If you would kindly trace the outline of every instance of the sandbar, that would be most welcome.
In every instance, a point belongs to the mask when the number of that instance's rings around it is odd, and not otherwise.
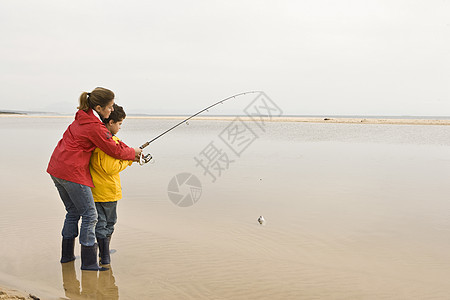
[[[375,118],[343,117],[320,117],[286,116],[275,117],[261,116],[250,117],[246,116],[239,116],[240,120],[245,121],[270,122],[288,122],[311,123],[327,123],[350,124],[380,124],[403,125],[450,125],[450,119],[431,119],[413,118]],[[6,118],[10,117],[19,118],[73,118],[73,116],[61,115],[28,115],[6,114],[1,114],[0,118]],[[143,119],[166,120],[183,120],[189,117],[187,116],[131,116],[126,117],[132,119]],[[237,116],[196,116],[190,120],[231,121],[237,118]]]

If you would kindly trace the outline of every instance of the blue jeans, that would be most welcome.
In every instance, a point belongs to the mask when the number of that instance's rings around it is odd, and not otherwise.
[[[117,201],[112,202],[95,202],[97,210],[98,216],[98,222],[95,229],[96,234],[96,238],[103,239],[111,236],[114,231],[114,226],[117,221]]]
[[[74,238],[78,236],[78,222],[81,216],[82,217],[79,240],[81,245],[86,246],[93,246],[95,243],[95,228],[98,217],[90,187],[80,184],[68,181],[51,176],[67,211],[62,232],[63,238],[70,239]]]

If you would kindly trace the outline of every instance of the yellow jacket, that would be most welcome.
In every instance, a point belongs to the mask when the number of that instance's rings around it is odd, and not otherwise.
[[[119,173],[132,164],[133,161],[116,159],[108,155],[98,148],[93,151],[90,161],[90,171],[95,188],[91,188],[95,203],[96,202],[110,202],[120,200],[122,197],[122,192]],[[111,137],[118,143],[119,139],[115,136]]]

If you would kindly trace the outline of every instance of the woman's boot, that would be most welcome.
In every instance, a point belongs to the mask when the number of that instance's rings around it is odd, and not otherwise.
[[[63,263],[65,263],[76,260],[75,259],[74,252],[74,245],[75,239],[67,239],[63,238],[62,241],[62,253],[60,262]]]
[[[97,245],[96,243],[92,246],[87,246],[81,245],[81,258],[82,264],[81,269],[83,270],[104,271],[109,269],[107,268],[99,267],[97,260]]]

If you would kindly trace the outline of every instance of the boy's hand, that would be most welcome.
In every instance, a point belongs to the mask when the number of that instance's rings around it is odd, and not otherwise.
[[[139,148],[134,148],[135,152],[135,157],[134,161],[137,162],[139,162],[142,151],[142,149],[138,147]]]

